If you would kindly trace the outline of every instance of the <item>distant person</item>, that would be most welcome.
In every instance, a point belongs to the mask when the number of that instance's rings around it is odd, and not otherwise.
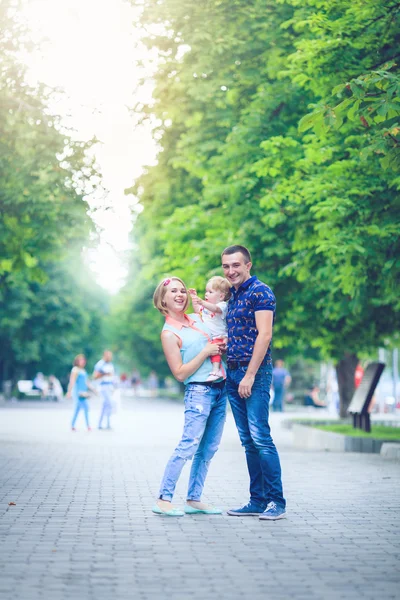
[[[83,410],[88,431],[92,431],[89,424],[89,406],[88,404],[89,390],[96,391],[90,386],[88,374],[85,369],[86,363],[86,359],[83,354],[79,354],[74,358],[73,367],[70,376],[68,388],[66,396],[68,398],[72,397],[75,402],[75,407],[71,425],[72,431],[76,431],[75,425],[79,412]]]
[[[120,375],[120,382],[119,387],[122,389],[129,389],[131,385],[130,381],[127,374],[125,372]]]
[[[132,371],[131,378],[131,384],[135,395],[137,394],[139,386],[141,383],[141,379],[140,372],[136,368]]]
[[[181,517],[185,514],[223,514],[221,509],[212,507],[201,502],[202,493],[210,462],[219,446],[226,417],[226,406],[227,398],[224,377],[217,381],[207,381],[212,367],[210,357],[221,352],[218,345],[212,343],[210,333],[198,314],[187,315],[186,311],[189,301],[187,289],[183,281],[176,276],[161,281],[154,293],[154,305],[166,318],[161,334],[161,342],[166,359],[174,377],[185,384],[184,404],[185,408],[184,430],[180,441],[167,464],[161,483],[157,501],[152,510],[156,514],[168,517]],[[176,485],[185,463],[192,459],[186,504],[183,512],[174,507],[172,503]]]
[[[97,362],[94,368],[94,379],[100,381],[100,391],[103,401],[100,418],[98,426],[98,429],[103,429],[103,421],[105,418],[106,424],[106,429],[111,430],[112,397],[114,389],[114,382],[115,370],[112,361],[113,356],[111,350],[105,350],[103,354],[103,358]]]
[[[55,375],[51,375],[49,376],[48,385],[48,394],[51,398],[56,400],[57,401],[61,401],[63,398],[63,390],[60,382],[57,377],[53,376]]]
[[[284,361],[280,359],[275,361],[275,366],[272,373],[272,385],[274,392],[274,397],[272,405],[273,412],[283,412],[284,406],[284,401],[285,389],[290,385],[291,381],[291,377],[289,372],[284,366]]]
[[[327,408],[327,406],[319,397],[319,392],[320,390],[318,385],[313,385],[307,392],[305,395],[304,400],[304,405],[307,406],[318,408]]]
[[[355,370],[354,378],[354,382],[355,388],[358,388],[361,383],[364,374],[364,370],[360,362],[358,362],[358,363]]]
[[[150,391],[150,395],[154,397],[158,394],[157,393],[159,386],[159,380],[157,375],[155,371],[153,371],[155,370],[151,371],[148,377],[147,384]]]
[[[48,390],[48,383],[45,378],[42,372],[38,372],[35,377],[33,381],[32,389],[40,391],[42,397],[47,396]]]
[[[226,322],[227,304],[231,294],[229,282],[225,278],[218,276],[214,276],[206,283],[205,300],[198,297],[195,289],[191,288],[188,291],[191,297],[194,311],[199,314],[211,333],[213,343],[219,344],[223,343],[226,344],[228,335]],[[221,370],[221,356],[217,354],[211,357],[212,367],[208,380],[215,381],[227,375]]]

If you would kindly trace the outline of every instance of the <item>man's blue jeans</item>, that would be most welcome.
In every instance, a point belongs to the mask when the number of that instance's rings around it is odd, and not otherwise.
[[[100,385],[100,389],[103,400],[103,403],[98,427],[102,429],[103,419],[105,418],[107,423],[107,427],[110,428],[110,419],[112,411],[112,396],[114,388],[113,384],[105,383]]]
[[[283,412],[284,389],[283,387],[277,387],[275,388],[274,389],[274,397],[273,401],[272,406],[274,412]]]
[[[196,501],[200,500],[209,466],[211,460],[218,448],[222,434],[226,416],[227,395],[225,386],[221,388],[194,384],[189,383],[186,387],[184,400],[185,404],[185,412],[184,429],[182,438],[166,466],[159,493],[159,498],[164,500],[171,501],[173,497],[177,481],[187,460],[193,459],[190,475],[187,499]]]
[[[235,369],[228,369],[227,378],[227,392],[242,445],[245,449],[247,463],[250,479],[250,500],[264,509],[271,500],[284,509],[286,503],[283,494],[281,476],[281,467],[278,453],[271,436],[268,419],[269,415],[270,390],[272,378],[272,363],[260,366],[253,385],[251,396],[243,400],[238,393],[238,387],[247,370],[246,366]]]

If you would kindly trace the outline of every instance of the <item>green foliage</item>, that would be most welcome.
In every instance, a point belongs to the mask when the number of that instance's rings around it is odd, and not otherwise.
[[[153,369],[162,377],[168,375],[168,369],[159,350],[160,342],[160,332],[163,321],[160,314],[153,308],[152,302],[153,286],[139,277],[134,286],[123,290],[113,301],[110,317],[110,336],[115,340],[113,348],[118,357],[119,363],[124,370],[131,372],[134,367],[138,367],[142,375],[146,375]]]
[[[143,117],[158,123],[153,133],[161,146],[157,165],[148,169],[133,188],[144,208],[134,232],[140,263],[136,262],[127,291],[129,310],[145,316],[157,330],[160,319],[133,296],[134,281],[150,290],[165,273],[177,272],[189,285],[202,289],[208,276],[220,272],[219,254],[229,243],[243,243],[253,252],[254,272],[274,289],[278,302],[278,316],[274,336],[274,346],[293,354],[316,351],[339,362],[344,353],[365,354],[388,342],[399,329],[399,228],[400,214],[397,141],[398,97],[398,71],[396,59],[400,4],[373,0],[283,0],[270,4],[257,0],[211,1],[144,0],[143,22],[149,32],[147,44],[159,51],[159,63],[152,103],[142,109]],[[131,345],[135,346],[138,333],[132,328]]]
[[[14,285],[8,287],[3,297],[4,307],[0,317],[0,361],[2,365],[4,378],[30,378],[39,370],[47,374],[53,373],[62,379],[69,372],[74,356],[79,353],[86,354],[90,368],[103,351],[105,339],[103,323],[108,311],[108,303],[106,295],[96,284],[78,256],[70,256],[59,262],[44,265],[46,283],[26,282],[19,273],[14,276]]]
[[[0,85],[0,175],[2,183],[0,194],[0,205],[2,217],[0,225],[0,288],[4,287],[11,276],[19,271],[29,280],[44,281],[42,262],[62,256],[66,247],[73,247],[86,241],[91,227],[90,220],[87,215],[88,204],[83,200],[84,193],[92,189],[91,182],[96,175],[92,161],[86,153],[92,144],[73,141],[61,127],[59,118],[50,114],[46,106],[49,94],[43,87],[31,88],[24,82],[24,73],[3,62]]]
[[[339,98],[339,103],[334,101],[327,104],[320,103],[313,112],[304,116],[299,123],[299,131],[306,131],[312,128],[317,135],[324,135],[333,128],[340,129],[347,120],[355,122],[359,121],[364,127],[369,129],[369,135],[365,136],[366,146],[360,150],[360,158],[366,161],[374,153],[382,156],[381,165],[385,170],[389,168],[400,172],[400,75],[396,73],[392,74],[389,70],[395,67],[395,63],[391,62],[384,66],[382,70],[370,72],[335,87],[332,91],[332,95]]]
[[[19,3],[6,0],[0,6],[0,203],[0,379],[31,376],[37,369],[62,376],[70,366],[74,355],[84,350],[90,356],[102,349],[102,319],[106,304],[104,296],[81,264],[82,247],[89,245],[94,228],[89,216],[85,195],[93,190],[99,179],[88,151],[93,142],[77,142],[63,128],[59,117],[50,113],[49,104],[51,92],[44,86],[31,87],[25,81],[25,69],[18,59],[17,52],[28,44],[29,37],[18,21]]]

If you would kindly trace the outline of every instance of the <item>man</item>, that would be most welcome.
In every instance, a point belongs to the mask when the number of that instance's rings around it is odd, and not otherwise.
[[[103,354],[103,359],[97,362],[94,368],[94,379],[100,380],[100,390],[103,400],[102,410],[99,422],[98,428],[102,430],[103,420],[105,417],[107,424],[107,429],[111,429],[110,420],[112,409],[112,395],[114,388],[114,367],[112,361],[112,352],[106,349]]]
[[[274,397],[273,401],[272,406],[274,412],[283,412],[283,405],[285,388],[289,385],[291,381],[291,377],[289,372],[284,367],[284,360],[278,359],[275,363],[272,375],[272,385],[274,392]]]
[[[241,442],[245,449],[247,463],[250,479],[250,501],[245,506],[227,511],[230,516],[258,516],[263,520],[275,520],[284,518],[286,502],[283,496],[279,456],[271,436],[268,420],[272,366],[270,345],[276,304],[274,294],[269,287],[250,274],[252,265],[250,253],[244,246],[234,245],[225,249],[222,254],[222,266],[225,276],[232,285],[227,315],[228,336],[227,359],[227,391]]]

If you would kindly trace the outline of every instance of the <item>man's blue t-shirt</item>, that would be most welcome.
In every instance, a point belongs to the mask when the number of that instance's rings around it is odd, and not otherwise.
[[[238,289],[231,288],[231,297],[228,303],[227,315],[226,319],[228,330],[227,360],[231,361],[250,362],[253,353],[255,341],[258,335],[258,331],[256,325],[255,312],[267,310],[273,312],[273,318],[275,318],[276,301],[272,290],[265,284],[253,276],[244,282]],[[271,360],[271,343],[266,353],[265,360]]]
[[[284,386],[284,384],[286,377],[290,377],[290,374],[285,368],[281,367],[274,367],[273,372],[273,379],[272,381],[274,389],[282,389]]]

